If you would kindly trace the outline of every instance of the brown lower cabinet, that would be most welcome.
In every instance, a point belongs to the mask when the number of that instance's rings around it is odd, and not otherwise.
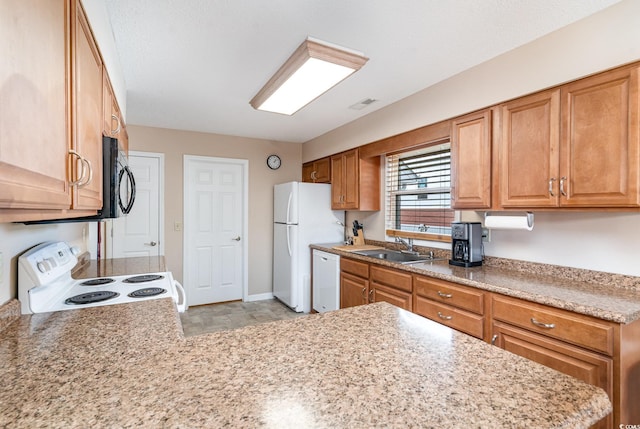
[[[494,293],[423,275],[411,274],[403,270],[341,257],[341,308],[373,302],[385,301],[491,343],[506,350],[602,388],[610,396],[614,412],[593,427],[600,428],[616,428],[622,425],[640,423],[640,349],[640,320],[625,325]]]

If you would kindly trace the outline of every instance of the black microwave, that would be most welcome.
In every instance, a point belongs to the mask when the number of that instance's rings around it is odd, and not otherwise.
[[[135,201],[136,192],[136,188],[134,176],[128,165],[127,157],[124,151],[120,148],[118,140],[114,138],[103,136],[103,203],[102,208],[97,215],[84,217],[23,222],[26,224],[38,224],[82,222],[100,221],[106,219],[110,219],[117,218],[130,212]]]

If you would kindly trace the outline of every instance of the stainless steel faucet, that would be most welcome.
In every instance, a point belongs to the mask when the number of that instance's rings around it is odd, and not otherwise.
[[[403,252],[412,254],[416,255],[419,253],[413,249],[413,239],[411,238],[407,238],[406,242],[403,238],[399,237],[395,237],[395,241],[401,243],[407,247],[407,250],[403,251]]]

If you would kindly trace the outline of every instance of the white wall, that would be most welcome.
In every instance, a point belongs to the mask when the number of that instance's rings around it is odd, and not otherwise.
[[[89,224],[77,223],[46,225],[28,225],[8,223],[0,224],[0,252],[2,256],[2,264],[0,268],[0,305],[13,298],[17,298],[17,257],[26,250],[44,241],[57,240],[66,241],[72,245],[78,246],[83,251],[87,249],[83,235],[84,229],[85,235],[89,235]]]
[[[625,0],[605,10],[459,74],[385,108],[379,110],[303,144],[303,161],[312,160],[472,111],[626,63],[640,60],[640,0]],[[640,214],[634,213],[536,213],[536,226],[532,232],[493,231],[491,241],[485,249],[487,255],[633,275],[640,275],[640,265],[635,243],[640,242]],[[364,223],[367,238],[384,240],[384,213],[355,213],[347,215],[348,221],[356,218]],[[463,219],[476,216],[464,213]]]

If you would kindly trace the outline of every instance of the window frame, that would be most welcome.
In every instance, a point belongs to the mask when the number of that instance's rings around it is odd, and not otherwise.
[[[421,195],[448,192],[450,197],[449,202],[449,207],[450,215],[454,221],[457,215],[455,209],[451,208],[451,161],[452,152],[450,140],[446,140],[419,147],[413,147],[413,148],[385,155],[384,171],[385,179],[385,232],[387,236],[411,238],[428,241],[433,241],[451,243],[451,234],[408,231],[397,228],[396,205],[392,200],[399,195]],[[449,187],[443,187],[420,190],[415,189],[410,191],[398,190],[391,190],[398,187],[398,176],[399,168],[396,168],[396,174],[391,178],[390,166],[391,158],[396,156],[398,164],[400,159],[412,157],[422,151],[426,153],[431,152],[437,152],[448,148],[450,158],[449,171]],[[442,208],[444,211],[448,208]]]

